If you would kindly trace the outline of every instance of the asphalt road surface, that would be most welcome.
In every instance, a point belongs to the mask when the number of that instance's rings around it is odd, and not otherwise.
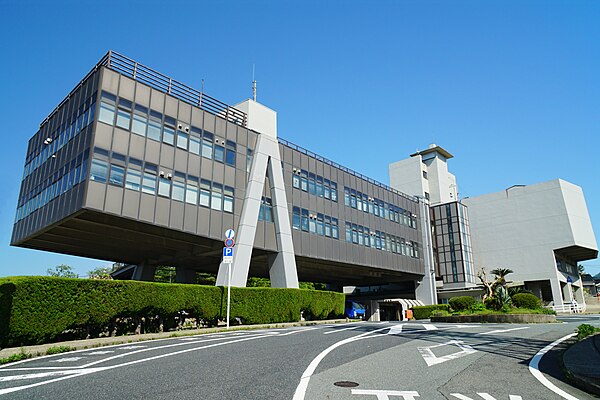
[[[600,316],[580,315],[562,318],[563,324],[451,324],[420,322],[352,323],[254,331],[238,331],[103,347],[42,357],[0,367],[0,399],[220,399],[267,399],[432,400],[440,399],[465,400],[510,400],[591,399],[595,398],[565,383],[558,365],[558,355],[565,344],[561,343],[547,350],[543,356],[536,354],[554,342],[573,333],[579,324],[584,323],[600,326]]]

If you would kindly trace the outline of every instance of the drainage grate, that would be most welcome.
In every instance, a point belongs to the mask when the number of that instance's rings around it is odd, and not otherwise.
[[[342,387],[350,388],[359,386],[359,384],[355,382],[347,381],[339,381],[334,383],[335,386]]]

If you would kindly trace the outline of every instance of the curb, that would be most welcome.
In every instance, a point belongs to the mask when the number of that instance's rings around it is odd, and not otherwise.
[[[576,386],[589,393],[600,396],[600,372],[591,370],[589,367],[600,364],[600,350],[597,346],[596,341],[600,341],[600,335],[596,334],[588,337],[580,341],[575,343],[565,350],[562,355],[562,362],[568,376]],[[583,365],[587,367],[587,372],[585,367],[582,367],[574,361],[575,359],[582,360]]]
[[[353,321],[346,319],[337,319],[333,320],[311,321],[294,322],[253,325],[241,325],[233,326],[228,329],[224,327],[205,328],[189,330],[185,330],[156,333],[87,339],[43,344],[0,349],[0,359],[8,358],[14,355],[25,354],[29,355],[29,358],[43,356],[47,355],[48,349],[61,347],[69,349],[64,352],[69,351],[81,350],[99,347],[160,339],[164,339],[215,333],[248,330],[270,329],[291,327],[298,326],[307,326],[329,324],[339,324]],[[10,364],[9,362],[2,365]]]

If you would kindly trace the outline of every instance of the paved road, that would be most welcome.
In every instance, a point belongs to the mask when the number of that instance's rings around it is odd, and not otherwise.
[[[151,341],[125,345],[103,347],[29,360],[0,368],[0,399],[283,399],[303,400],[322,399],[379,400],[392,399],[512,400],[587,399],[594,398],[562,382],[556,363],[560,345],[547,353],[539,364],[545,386],[530,372],[529,363],[536,353],[553,342],[573,332],[580,323],[590,323],[600,327],[600,316],[565,316],[560,324],[521,325],[499,324],[449,324],[421,322],[357,323],[269,330],[232,332]],[[335,386],[345,381],[355,387]]]

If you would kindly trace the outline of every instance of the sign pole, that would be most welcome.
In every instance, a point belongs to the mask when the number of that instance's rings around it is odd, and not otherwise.
[[[228,281],[227,300],[227,317],[226,325],[227,329],[229,329],[230,319],[230,293],[231,273],[231,263],[229,263],[228,266]]]

